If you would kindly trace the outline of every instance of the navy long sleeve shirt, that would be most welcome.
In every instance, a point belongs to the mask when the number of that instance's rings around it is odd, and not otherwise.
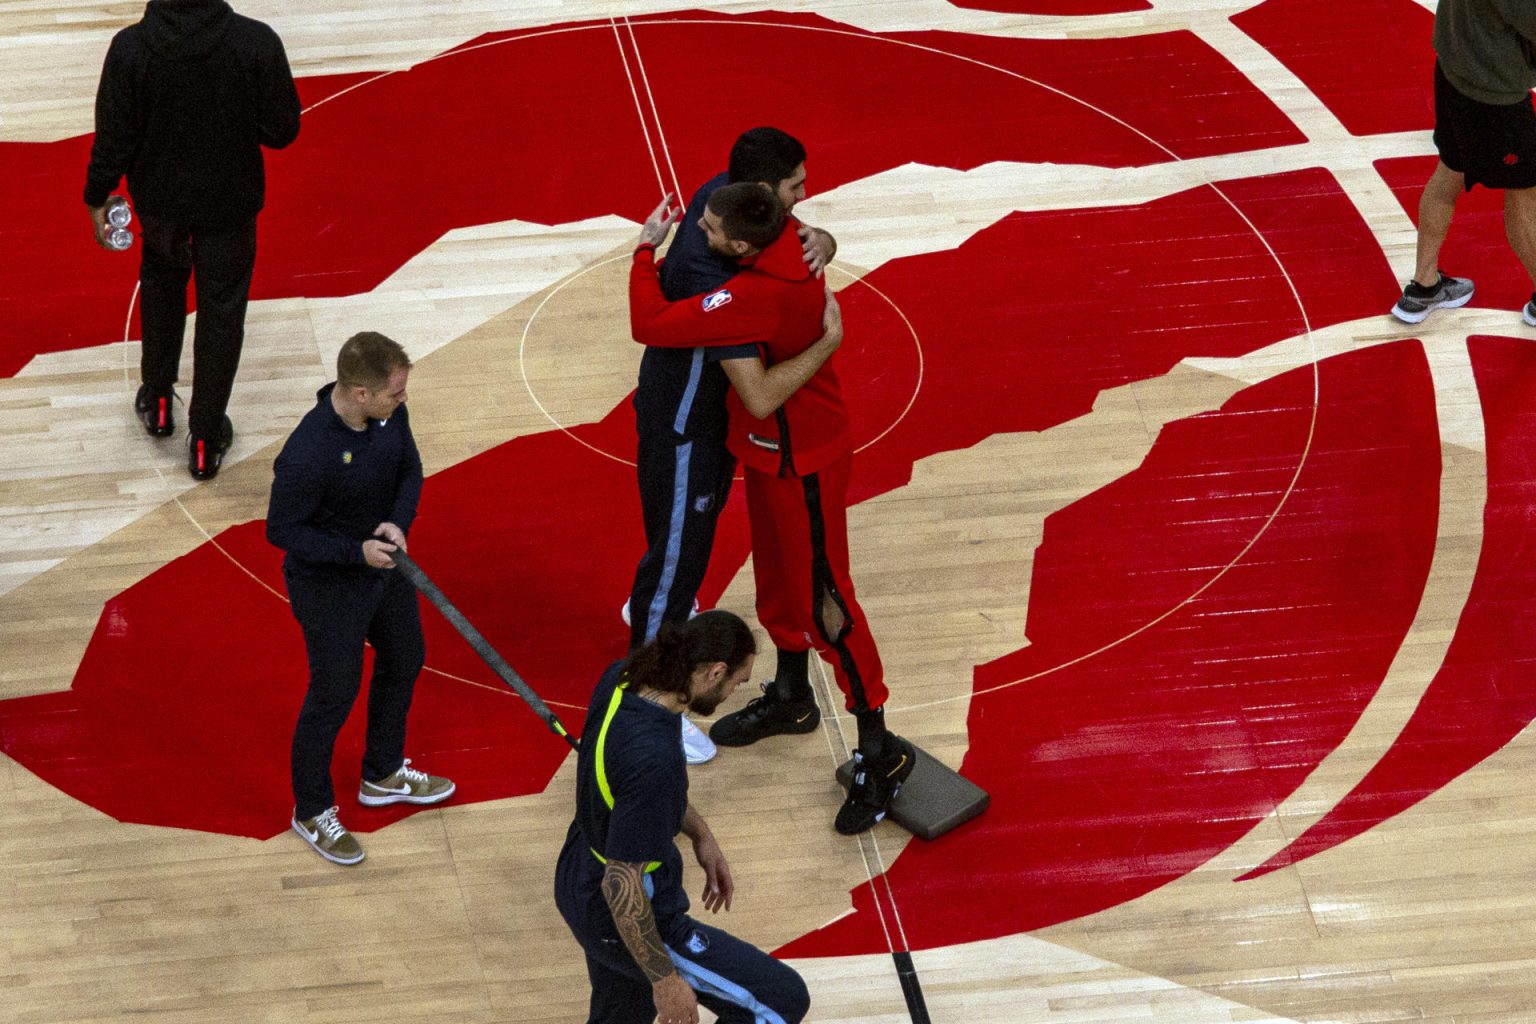
[[[318,391],[316,406],[303,417],[276,460],[267,520],[267,540],[287,553],[287,559],[318,565],[367,566],[361,546],[382,522],[392,522],[407,534],[414,520],[423,483],[423,469],[404,403],[387,421],[369,420],[364,431],[353,430],[336,412],[331,401],[334,382]]]
[[[633,399],[639,433],[660,436],[671,435],[677,441],[704,440],[723,445],[727,429],[726,396],[730,385],[718,362],[723,359],[754,355],[756,350],[748,346],[725,349],[675,349],[648,347],[642,357],[637,390]],[[729,182],[724,171],[701,186],[690,201],[660,271],[660,286],[668,302],[716,291],[740,271],[738,263],[709,249],[706,235],[698,223],[713,192]]]

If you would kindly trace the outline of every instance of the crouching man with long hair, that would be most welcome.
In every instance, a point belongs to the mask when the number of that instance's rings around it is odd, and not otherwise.
[[[713,913],[730,908],[734,887],[726,860],[704,819],[688,801],[688,774],[680,736],[682,711],[710,715],[752,672],[756,643],[746,623],[730,612],[708,611],[687,622],[663,625],[655,640],[609,668],[599,682],[586,717],[578,761],[577,808],[556,872],[556,904],[584,950],[592,988],[589,1024],[697,1024],[699,1002],[715,1012],[723,1024],[798,1024],[808,1010],[810,996],[797,972],[755,947],[689,916],[675,835],[686,834],[705,877],[703,905]]]

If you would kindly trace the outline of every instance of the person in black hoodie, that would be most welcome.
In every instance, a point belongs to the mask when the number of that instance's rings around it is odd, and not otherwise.
[[[300,103],[282,43],[270,26],[235,13],[224,0],[150,0],[141,21],[117,33],[107,53],[96,98],[94,138],[84,194],[99,244],[106,246],[108,197],[124,176],[141,225],[140,297],[143,331],[140,386],[134,408],[152,437],[170,436],[174,429],[172,405],[185,328],[188,280],[195,276],[197,307],[192,401],[189,411],[189,471],[199,481],[215,476],[234,436],[226,412],[243,342],[245,314],[255,258],[256,218],[266,199],[262,146],[281,149],[295,140],[300,128]]]

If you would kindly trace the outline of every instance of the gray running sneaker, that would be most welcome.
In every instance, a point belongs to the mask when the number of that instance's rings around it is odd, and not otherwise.
[[[1529,326],[1536,327],[1536,295],[1535,293],[1522,310],[1522,318],[1524,323]]]
[[[327,860],[340,865],[352,865],[361,862],[365,855],[359,843],[339,822],[337,816],[338,808],[334,806],[315,817],[301,822],[295,818],[291,822],[292,830],[302,838],[321,856]]]
[[[1406,286],[1402,296],[1391,310],[1392,315],[1404,323],[1414,324],[1422,322],[1432,310],[1443,308],[1457,308],[1466,304],[1473,295],[1474,286],[1471,280],[1451,277],[1441,273],[1437,285],[1432,288],[1425,288],[1413,280]]]
[[[445,778],[432,776],[411,767],[411,759],[406,759],[398,770],[387,778],[374,782],[364,780],[361,784],[358,799],[361,804],[372,807],[400,803],[427,805],[439,803],[452,795],[456,788],[453,782]]]

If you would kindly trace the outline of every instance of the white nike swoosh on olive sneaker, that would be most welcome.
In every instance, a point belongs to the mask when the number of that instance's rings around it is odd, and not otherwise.
[[[350,844],[355,853],[343,855],[337,852],[335,846],[328,849],[323,844],[321,832],[317,829],[311,830],[301,822],[294,820],[290,822],[292,830],[303,839],[323,858],[329,862],[344,866],[350,866],[361,862],[366,857],[364,852],[354,841]],[[337,842],[351,837],[343,830]]]
[[[412,791],[409,783],[403,783],[397,788],[388,788],[372,782],[367,782],[366,786],[380,794],[399,795],[409,795]]]

